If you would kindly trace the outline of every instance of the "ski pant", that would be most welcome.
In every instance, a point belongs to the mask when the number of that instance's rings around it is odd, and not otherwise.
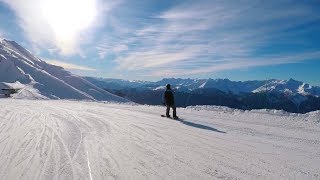
[[[170,108],[174,109],[173,110],[173,117],[176,117],[176,106],[174,105],[166,105],[167,109],[166,107],[166,115],[167,117],[170,116]]]

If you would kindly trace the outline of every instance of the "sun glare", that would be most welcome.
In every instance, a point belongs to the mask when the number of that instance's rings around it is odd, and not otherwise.
[[[63,43],[66,47],[69,43],[73,43],[72,40],[78,33],[87,28],[92,24],[94,20],[97,15],[97,11],[96,0],[43,0],[42,10],[43,14],[48,24],[52,29],[56,37],[56,39],[59,43]]]

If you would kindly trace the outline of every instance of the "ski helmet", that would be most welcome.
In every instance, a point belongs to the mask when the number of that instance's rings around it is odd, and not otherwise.
[[[166,86],[167,89],[170,89],[171,87],[170,83],[169,85],[168,83]]]

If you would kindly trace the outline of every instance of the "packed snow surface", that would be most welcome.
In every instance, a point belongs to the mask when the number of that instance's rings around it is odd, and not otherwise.
[[[182,120],[178,121],[159,116],[165,111],[165,107],[77,101],[0,99],[0,179],[170,179],[320,179],[320,111],[304,114],[292,114],[281,111],[260,110],[256,111],[243,111],[220,107],[201,107],[178,108],[178,114]]]

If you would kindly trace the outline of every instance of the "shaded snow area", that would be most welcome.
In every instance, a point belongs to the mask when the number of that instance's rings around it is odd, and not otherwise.
[[[159,116],[164,113],[165,107],[91,102],[52,100],[34,100],[0,99],[0,179],[150,179],[316,179],[320,179],[320,111],[306,114],[292,114],[279,111],[260,110],[256,111],[241,111],[228,108],[208,107],[191,107],[184,109],[178,107],[178,114],[182,120],[178,121]]]

